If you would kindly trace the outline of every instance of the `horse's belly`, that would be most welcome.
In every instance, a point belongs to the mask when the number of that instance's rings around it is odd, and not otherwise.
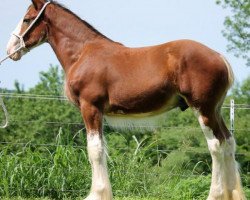
[[[105,115],[107,116],[127,118],[142,118],[154,116],[164,113],[174,108],[178,105],[176,98],[172,98],[170,102],[168,99],[168,102],[164,104],[162,104],[158,107],[156,107],[157,109],[150,108],[151,104],[150,104],[148,109],[144,107],[147,105],[143,105],[141,111],[137,108],[133,109],[129,109],[129,110],[126,108],[123,109],[122,107],[118,106],[113,106],[109,107],[109,109],[105,111]]]
[[[167,120],[167,116],[166,112],[176,107],[176,103],[171,103],[173,104],[168,104],[164,106],[157,110],[149,112],[133,113],[126,113],[125,111],[121,110],[116,110],[115,112],[111,112],[105,113],[104,117],[106,122],[109,126],[114,128],[117,129],[123,129],[150,130],[155,129],[165,122]]]

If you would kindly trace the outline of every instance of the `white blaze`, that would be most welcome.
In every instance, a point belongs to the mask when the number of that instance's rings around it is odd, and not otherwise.
[[[14,51],[20,47],[20,41],[16,36],[12,34],[10,39],[7,45],[7,54],[9,55],[13,53]],[[22,25],[23,21],[23,20],[22,18],[13,32],[14,33],[18,35],[20,35]]]

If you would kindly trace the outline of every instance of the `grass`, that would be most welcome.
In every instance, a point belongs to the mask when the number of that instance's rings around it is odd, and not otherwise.
[[[25,146],[22,150],[15,153],[11,152],[13,148],[7,147],[3,148],[0,154],[0,171],[3,177],[0,181],[0,196],[4,197],[7,199],[13,199],[12,197],[18,196],[27,198],[46,197],[53,199],[65,199],[70,198],[75,199],[86,196],[89,190],[91,177],[90,168],[87,157],[84,150],[70,146],[58,146],[54,152],[47,148],[39,148],[35,149],[31,146]],[[206,195],[210,177],[202,176],[189,177],[190,172],[180,173],[175,174],[164,171],[162,167],[153,167],[149,160],[144,158],[143,154],[134,155],[133,153],[128,153],[118,157],[109,162],[110,176],[114,193],[117,199],[164,199],[168,198],[173,199],[177,194],[183,198],[187,199]],[[187,187],[186,184],[194,186]],[[121,198],[126,196],[132,198]],[[185,195],[183,192],[185,189]]]
[[[131,197],[125,198],[127,197],[123,198],[118,198],[120,197],[114,199],[117,200],[161,200],[158,198],[145,198]],[[14,198],[4,198],[1,200],[52,200],[48,198],[34,198],[36,199],[32,198],[26,198],[26,199],[19,197],[19,198],[18,197]],[[77,200],[81,200],[84,198],[76,198],[78,199],[74,199]],[[63,199],[66,200],[72,200],[70,199]]]
[[[183,150],[174,150],[165,154],[156,153],[152,150],[154,144],[150,143],[141,147],[136,154],[133,148],[109,148],[111,158],[108,163],[109,167],[110,177],[114,194],[115,200],[160,200],[164,199],[181,200],[206,199],[209,191],[210,181],[211,177],[209,171],[210,156],[206,154],[191,154],[187,151]],[[75,200],[82,199],[88,194],[91,180],[90,167],[85,149],[81,147],[74,147],[71,145],[60,145],[59,140],[57,146],[37,146],[29,144],[21,148],[14,145],[3,145],[0,152],[0,172],[1,176],[0,183],[0,198],[4,200],[49,200],[56,199]],[[250,189],[246,188],[247,198],[250,198]],[[119,147],[114,141],[117,139],[113,138],[113,147]]]

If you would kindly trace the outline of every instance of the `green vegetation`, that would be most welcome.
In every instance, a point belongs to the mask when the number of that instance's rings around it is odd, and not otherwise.
[[[232,52],[236,55],[235,56],[244,58],[248,62],[246,63],[249,67],[250,65],[250,58],[249,54],[250,48],[250,29],[249,31],[250,23],[250,1],[248,0],[216,0],[216,3],[223,6],[225,8],[229,8],[232,14],[232,15],[226,17],[224,23],[225,29],[223,30],[223,34],[225,38],[229,41],[228,47],[228,51]]]
[[[41,198],[45,200],[52,199],[82,199],[89,192],[91,177],[86,148],[86,134],[79,111],[72,105],[63,99],[52,97],[63,95],[63,76],[57,67],[51,67],[48,72],[41,73],[41,81],[34,87],[27,91],[21,89],[19,83],[15,84],[16,90],[4,97],[10,116],[10,126],[4,130],[0,130],[0,198],[16,200]],[[151,131],[129,130],[114,130],[105,125],[104,131],[108,144],[110,157],[108,161],[110,176],[115,199],[120,200],[160,200],[164,199],[179,200],[206,199],[210,187],[211,159],[203,135],[195,117],[191,111],[182,112],[177,109],[168,113],[168,120],[162,123],[162,127]],[[250,166],[250,141],[249,128],[250,113],[247,109],[236,109],[235,118],[235,133],[238,145],[237,154],[237,159],[241,164],[243,182],[248,198],[250,198],[250,180],[249,176]],[[236,84],[225,103],[228,106],[230,98],[234,98],[236,104],[250,104],[250,77],[241,84]],[[223,114],[227,123],[229,123],[229,109],[223,108]],[[3,117],[0,111],[0,122]],[[39,98],[33,96],[40,94]],[[138,140],[142,145],[137,145]],[[32,93],[33,97],[27,95]]]

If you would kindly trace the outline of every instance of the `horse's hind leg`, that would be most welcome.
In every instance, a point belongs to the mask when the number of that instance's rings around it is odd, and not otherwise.
[[[203,112],[201,107],[200,112],[195,111],[202,129],[205,135],[210,153],[212,158],[212,178],[209,196],[207,200],[242,200],[246,199],[243,193],[239,174],[236,161],[235,160],[235,141],[233,136],[226,127],[221,115],[219,109],[214,109],[214,112],[210,110]]]

